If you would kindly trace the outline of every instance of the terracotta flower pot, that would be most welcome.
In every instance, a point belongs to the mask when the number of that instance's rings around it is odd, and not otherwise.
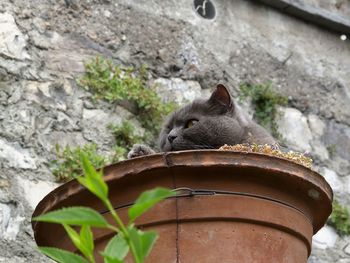
[[[155,263],[181,262],[185,263],[226,262],[249,263],[256,262],[277,263],[290,262],[299,263],[306,262],[311,250],[312,237],[325,223],[331,212],[332,190],[322,176],[298,164],[279,158],[253,153],[242,153],[213,150],[163,153],[129,160],[104,168],[105,179],[110,189],[110,198],[114,206],[122,218],[126,219],[126,209],[142,191],[159,186],[171,188],[183,188],[180,196],[163,201],[141,217],[136,223],[140,228],[155,230],[161,235],[146,262]],[[52,210],[69,206],[89,206],[99,211],[110,221],[110,215],[99,200],[73,180],[59,187],[46,196],[38,205],[33,216],[37,216]],[[56,224],[32,222],[36,241],[39,246],[53,246],[76,251],[62,227]],[[94,229],[96,250],[102,251],[112,234],[108,230]]]

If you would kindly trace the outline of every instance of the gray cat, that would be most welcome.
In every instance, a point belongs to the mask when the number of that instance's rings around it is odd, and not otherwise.
[[[159,147],[162,152],[173,151],[196,149],[215,149],[219,148],[225,144],[232,145],[246,143],[267,144],[272,145],[278,148],[278,144],[272,136],[262,127],[251,120],[233,100],[225,86],[219,83],[214,91],[208,100],[204,100],[198,99],[187,105],[172,113],[164,124],[159,139]],[[156,153],[152,149],[147,146],[138,144],[133,146],[133,149],[128,153],[128,158]]]

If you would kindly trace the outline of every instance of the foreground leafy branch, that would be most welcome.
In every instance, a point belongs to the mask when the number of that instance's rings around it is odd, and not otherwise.
[[[62,224],[73,243],[81,253],[81,255],[76,254],[56,248],[44,247],[39,247],[40,251],[54,260],[60,263],[82,263],[86,262],[95,263],[94,250],[93,233],[91,229],[93,227],[110,229],[115,232],[115,236],[111,239],[104,250],[100,252],[106,263],[122,263],[130,251],[135,263],[143,263],[145,259],[149,254],[158,236],[156,232],[150,231],[142,231],[136,228],[134,224],[135,220],[163,199],[175,195],[171,190],[163,188],[158,188],[148,191],[143,192],[128,210],[129,220],[127,225],[124,224],[114,209],[108,197],[108,185],[104,182],[102,172],[97,172],[85,154],[81,154],[81,162],[84,173],[83,177],[77,177],[78,182],[86,187],[89,191],[99,198],[108,209],[114,220],[114,225],[107,222],[104,217],[94,210],[86,207],[75,207],[65,208],[42,215],[32,219],[37,221]],[[71,226],[76,226],[80,227],[80,231],[78,232]]]

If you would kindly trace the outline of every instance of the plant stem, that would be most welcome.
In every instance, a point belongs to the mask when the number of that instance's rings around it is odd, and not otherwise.
[[[120,229],[120,230],[123,234],[127,232],[127,230],[124,225],[122,221],[118,215],[115,211],[109,200],[106,200],[105,204],[109,210],[117,224]]]
[[[116,227],[112,225],[108,224],[107,228],[113,231],[118,233],[122,231]]]
[[[89,256],[89,261],[92,263],[96,263],[95,259],[94,258],[93,254]]]
[[[120,229],[120,231],[123,235],[129,246],[133,256],[135,263],[142,263],[137,256],[136,249],[132,241],[131,240],[127,229],[118,215],[115,211],[109,200],[106,200],[105,203],[115,221],[119,227]]]

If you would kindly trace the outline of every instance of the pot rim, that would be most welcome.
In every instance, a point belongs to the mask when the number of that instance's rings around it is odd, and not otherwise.
[[[332,189],[322,175],[302,165],[287,159],[275,156],[260,153],[219,150],[189,150],[187,151],[167,152],[154,154],[135,158],[123,161],[109,165],[103,168],[104,176],[106,183],[134,174],[154,169],[164,168],[163,169],[178,167],[223,167],[228,168],[232,167],[253,168],[268,170],[274,173],[281,173],[293,177],[301,183],[312,185],[314,189],[324,197],[330,201],[330,204],[324,204],[324,209],[331,210],[331,204],[333,197],[333,193]],[[43,214],[49,211],[63,200],[69,198],[69,196],[81,193],[83,191],[87,191],[84,187],[80,185],[75,178],[55,189],[43,198],[34,210],[33,217]],[[32,226],[34,230],[39,222],[32,221]],[[315,227],[316,231],[321,227],[319,225]]]

